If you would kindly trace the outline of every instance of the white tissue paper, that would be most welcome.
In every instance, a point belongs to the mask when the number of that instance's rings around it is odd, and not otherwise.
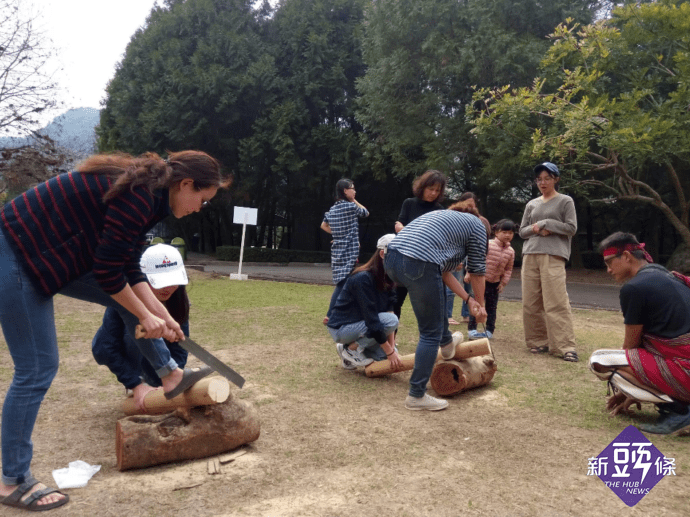
[[[80,488],[85,487],[92,476],[100,470],[100,465],[92,465],[80,460],[69,463],[69,467],[67,468],[52,470],[53,477],[59,489],[74,488]]]

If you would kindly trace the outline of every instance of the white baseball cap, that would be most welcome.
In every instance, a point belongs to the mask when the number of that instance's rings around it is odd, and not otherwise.
[[[164,244],[156,244],[156,245],[148,247],[141,257],[140,263],[141,271],[147,275],[148,281],[153,288],[159,289],[174,285],[188,285],[188,279],[181,255],[175,247]]]
[[[384,253],[386,253],[388,248],[388,246],[392,240],[396,237],[396,234],[387,234],[383,236],[378,240],[377,245],[377,249],[384,250]]]

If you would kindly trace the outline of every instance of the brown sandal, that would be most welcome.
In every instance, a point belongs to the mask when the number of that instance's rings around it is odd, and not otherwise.
[[[530,348],[530,352],[533,354],[540,354],[547,353],[549,350],[548,346],[544,346],[534,347]]]
[[[579,358],[576,352],[572,351],[571,351],[564,353],[563,358],[564,361],[571,362],[578,362]]]

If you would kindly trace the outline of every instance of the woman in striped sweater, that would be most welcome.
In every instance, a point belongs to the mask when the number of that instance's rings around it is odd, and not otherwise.
[[[200,210],[228,182],[222,178],[219,162],[205,153],[193,150],[169,154],[167,161],[152,152],[136,158],[125,154],[91,156],[74,171],[56,176],[18,196],[3,207],[0,216],[0,323],[15,367],[14,376],[5,398],[2,416],[2,481],[0,485],[0,503],[31,510],[45,510],[66,504],[68,497],[37,482],[30,473],[32,453],[31,435],[40,405],[57,371],[58,353],[52,298],[56,293],[117,308],[133,338],[134,327],[141,323],[148,338],[136,340],[142,354],[153,365],[166,393],[173,394],[191,386],[203,373],[179,369],[161,338],[173,341],[185,339],[180,326],[153,294],[138,264],[146,232],[171,213],[178,218]]]
[[[440,348],[442,356],[447,359],[453,356],[455,348],[449,328],[445,310],[446,304],[445,285],[469,304],[470,312],[481,322],[485,322],[487,316],[484,306],[484,276],[486,268],[487,233],[481,221],[473,215],[457,211],[453,205],[447,210],[433,211],[419,217],[406,226],[390,243],[384,261],[385,271],[392,280],[408,289],[411,304],[418,322],[419,340],[415,354],[415,363],[405,407],[411,410],[442,410],[448,406],[448,402],[427,395],[426,388]],[[452,274],[467,256],[468,261],[467,270],[476,299],[469,296],[461,284]]]

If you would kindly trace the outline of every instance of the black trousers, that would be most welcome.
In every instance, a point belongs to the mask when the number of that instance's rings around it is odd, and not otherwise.
[[[498,287],[499,289],[500,282],[485,282],[485,306],[488,316],[486,324],[486,330],[492,333],[495,331],[495,327],[499,294]],[[473,315],[470,315],[468,326],[468,330],[477,330],[477,322]]]

